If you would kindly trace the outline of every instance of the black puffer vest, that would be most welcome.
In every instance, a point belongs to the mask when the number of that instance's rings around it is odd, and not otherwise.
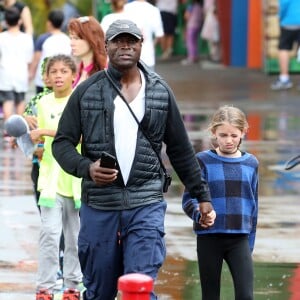
[[[99,187],[91,180],[87,179],[83,179],[82,188],[82,200],[92,207],[105,210],[114,210],[129,209],[135,207],[160,201],[163,199],[162,192],[162,178],[160,165],[158,159],[149,142],[139,129],[137,139],[136,151],[132,167],[127,184],[124,185],[120,170],[118,178],[113,184],[106,186]],[[107,78],[104,72],[100,72],[95,76],[95,80],[84,92],[81,96],[80,106],[81,112],[81,118],[83,133],[83,145],[82,154],[95,162],[100,156],[103,150],[115,155],[114,140],[113,118],[114,114],[114,100],[117,94]],[[168,106],[169,92],[165,85],[163,80],[156,74],[150,71],[139,63],[139,68],[143,71],[146,80],[145,97],[145,114],[141,124],[155,146],[157,152],[160,153],[165,132],[168,110]],[[120,86],[120,73],[111,67],[107,70],[118,86]]]

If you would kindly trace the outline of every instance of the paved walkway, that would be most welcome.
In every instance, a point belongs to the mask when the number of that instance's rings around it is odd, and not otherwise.
[[[270,90],[269,85],[276,77],[267,75],[259,70],[252,70],[236,68],[225,68],[205,61],[201,66],[191,66],[179,67],[176,63],[170,64],[159,63],[157,69],[160,74],[165,77],[173,89],[182,112],[188,114],[211,114],[218,106],[226,104],[238,106],[247,113],[257,113],[266,118],[274,112],[275,120],[282,115],[299,118],[300,110],[299,102],[300,96],[300,91],[295,88],[288,91],[275,92]],[[276,132],[266,130],[260,134],[263,140],[246,143],[246,147],[256,152],[262,164],[260,176],[265,178],[261,189],[260,202],[259,225],[254,255],[254,259],[258,261],[279,262],[300,262],[300,218],[298,213],[300,208],[299,194],[300,186],[297,181],[293,182],[296,192],[286,195],[276,191],[275,170],[285,173],[293,174],[286,176],[292,180],[299,176],[300,167],[288,172],[283,172],[283,166],[277,164],[281,159],[285,160],[299,151],[300,144],[298,137],[300,131],[299,124],[294,125],[294,131],[286,129],[283,118],[283,124],[279,125],[278,131],[282,126],[285,130],[281,136]],[[171,229],[172,234],[167,235],[177,241],[179,232],[186,222],[183,215],[182,222],[178,222],[178,214],[175,221],[170,213],[168,220],[174,225]],[[184,251],[190,247],[182,247],[178,252],[187,258],[191,258],[189,251]],[[190,135],[193,140],[201,136],[199,130],[194,132],[190,130]],[[300,81],[300,75],[292,75],[296,86]],[[256,125],[250,124],[250,130]],[[279,154],[273,149],[279,149]],[[287,135],[292,131],[292,136]],[[176,211],[181,210],[178,206]]]
[[[34,299],[34,284],[37,265],[37,245],[40,221],[32,191],[30,176],[31,163],[18,150],[12,150],[0,143],[0,234],[1,238],[0,249],[0,300],[19,299],[25,300]],[[169,83],[174,90],[180,107],[186,113],[198,111],[208,115],[221,104],[232,104],[237,105],[246,110],[268,111],[272,109],[278,111],[284,109],[288,112],[294,112],[300,109],[298,104],[300,93],[296,91],[274,93],[269,90],[269,85],[272,79],[259,71],[251,71],[243,69],[227,69],[206,63],[202,68],[198,65],[182,67],[176,62],[158,64],[157,70]],[[273,192],[269,195],[260,196],[260,209],[259,224],[254,259],[258,261],[279,262],[300,262],[300,219],[299,215],[300,205],[298,193],[291,195],[277,195]],[[188,259],[195,259],[195,238],[191,230],[191,223],[182,212],[179,196],[168,198],[168,210],[166,221],[168,255]],[[276,164],[277,159],[272,159],[271,164]]]

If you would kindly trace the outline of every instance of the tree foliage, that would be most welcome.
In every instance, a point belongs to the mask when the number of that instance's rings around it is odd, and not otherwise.
[[[33,22],[35,37],[42,33],[46,32],[46,26],[47,16],[49,12],[53,9],[57,9],[62,8],[66,1],[67,0],[23,0],[23,2],[27,4],[31,11]],[[92,15],[92,4],[93,0],[69,0],[69,2],[76,6],[81,15]]]

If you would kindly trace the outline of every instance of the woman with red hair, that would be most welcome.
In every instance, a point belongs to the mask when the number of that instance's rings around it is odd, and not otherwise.
[[[92,16],[85,16],[77,18],[73,18],[69,21],[68,26],[68,31],[71,41],[72,55],[78,59],[79,63],[77,76],[72,87],[76,87],[79,83],[83,81],[96,72],[104,69],[107,63],[107,58],[105,48],[105,42],[104,33],[99,22]]]

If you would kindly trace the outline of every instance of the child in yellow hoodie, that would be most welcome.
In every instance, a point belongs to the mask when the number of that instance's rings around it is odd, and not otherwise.
[[[81,188],[81,179],[72,176],[63,171],[54,158],[52,154],[51,145],[57,129],[59,120],[66,104],[72,92],[72,84],[76,75],[76,64],[70,56],[64,55],[56,55],[48,59],[46,70],[47,76],[54,91],[42,97],[37,104],[37,114],[38,128],[30,132],[31,140],[36,143],[44,142],[44,152],[40,164],[38,183],[38,190],[40,191],[39,204],[41,211],[41,229],[39,241],[39,258],[37,280],[37,290],[46,289],[52,294],[55,289],[57,271],[59,267],[59,259],[58,254],[60,237],[63,229],[65,240],[64,269],[63,272],[65,288],[76,288],[82,280],[82,276],[79,263],[77,251],[77,241],[80,223],[79,220],[79,215]]]

